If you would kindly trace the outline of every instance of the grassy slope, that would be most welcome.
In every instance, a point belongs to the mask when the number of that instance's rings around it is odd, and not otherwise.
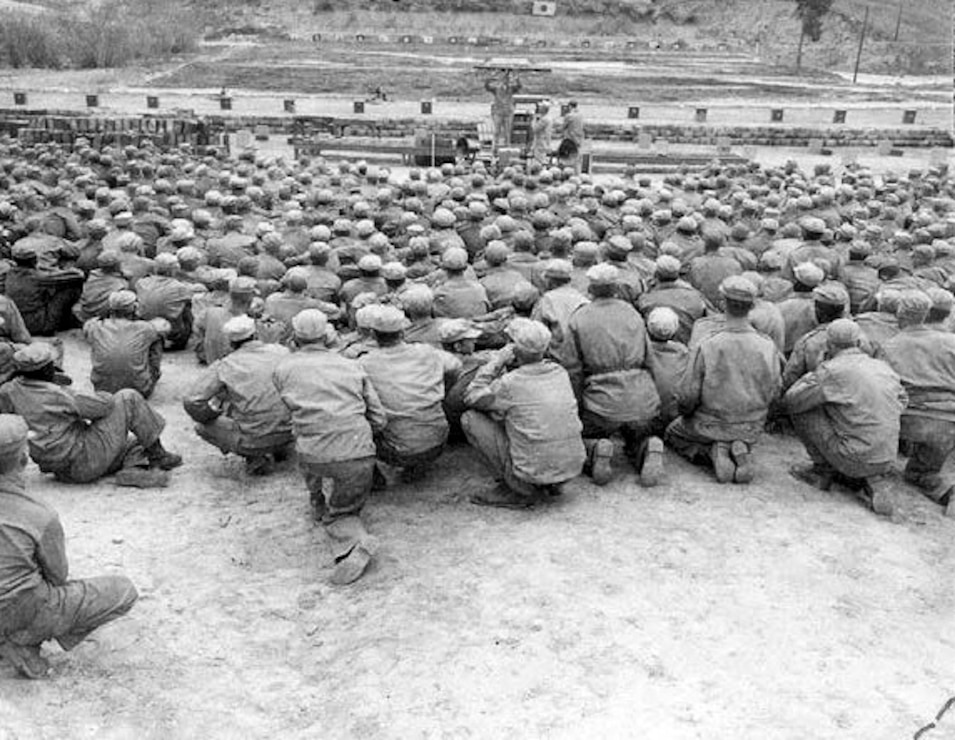
[[[203,5],[210,30],[239,25],[280,27],[299,39],[320,32],[419,34],[444,38],[450,36],[528,36],[553,40],[600,36],[624,37],[643,43],[659,40],[666,44],[682,41],[690,48],[713,47],[720,43],[753,52],[776,64],[793,64],[799,33],[792,0],[656,0],[657,8],[671,7],[694,11],[695,23],[676,24],[668,19],[653,23],[607,14],[566,15],[569,1],[561,1],[557,18],[537,18],[524,14],[393,10],[394,4],[382,4],[378,10],[358,9],[356,4],[337,1],[335,10],[313,14],[312,3],[299,0],[220,0],[215,5]],[[825,23],[822,41],[805,45],[804,64],[828,70],[851,70],[865,6],[870,8],[869,35],[863,55],[863,69],[872,73],[895,74],[947,73],[951,66],[951,19],[946,0],[905,0],[899,42],[893,43],[899,0],[837,0]],[[426,0],[417,0],[415,8],[435,7]],[[587,7],[587,2],[577,2],[578,7]]]

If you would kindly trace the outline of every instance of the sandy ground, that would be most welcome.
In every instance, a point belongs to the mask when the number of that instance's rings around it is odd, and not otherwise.
[[[0,738],[199,738],[321,737],[338,738],[907,738],[928,722],[955,690],[955,601],[951,581],[954,521],[899,482],[896,489],[900,511],[893,522],[876,517],[845,493],[821,493],[787,477],[785,468],[804,454],[792,438],[769,438],[759,450],[756,482],[747,487],[720,487],[705,473],[667,455],[668,484],[645,491],[622,460],[614,483],[600,490],[581,478],[552,506],[526,512],[487,510],[467,503],[468,494],[492,483],[468,448],[450,449],[419,487],[399,485],[375,496],[365,511],[369,527],[381,540],[380,557],[366,578],[347,588],[329,586],[330,558],[323,530],[310,522],[303,485],[291,462],[266,480],[246,478],[237,459],[223,457],[194,437],[178,398],[196,367],[191,355],[168,355],[154,401],[168,419],[167,442],[187,457],[169,489],[143,491],[110,485],[61,486],[30,468],[28,485],[58,509],[65,524],[74,577],[124,571],[136,582],[142,597],[132,612],[68,655],[48,644],[55,677],[45,682],[22,682],[0,663]],[[88,350],[72,336],[66,341],[67,365],[80,388],[88,388]]]

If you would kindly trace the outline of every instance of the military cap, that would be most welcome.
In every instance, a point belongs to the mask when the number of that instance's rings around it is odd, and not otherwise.
[[[853,224],[847,223],[843,223],[838,227],[837,232],[838,236],[842,239],[848,241],[854,240],[858,234],[858,229]]]
[[[305,309],[296,314],[291,321],[293,331],[296,338],[308,341],[315,341],[323,338],[327,335],[328,325],[327,318],[323,312],[317,309]]]
[[[383,264],[381,271],[381,275],[384,279],[393,281],[405,279],[407,273],[407,269],[401,262],[393,261]]]
[[[743,303],[752,303],[755,301],[757,294],[756,286],[748,280],[738,275],[726,277],[719,286],[720,295],[727,299]]]
[[[358,236],[365,238],[371,236],[376,230],[374,222],[369,219],[360,219],[355,226],[355,231]]]
[[[29,429],[24,419],[16,414],[0,414],[0,456],[8,457],[20,451],[26,443]]]
[[[647,328],[650,334],[654,339],[661,340],[669,340],[676,334],[679,328],[679,319],[678,315],[672,308],[665,306],[660,306],[653,309],[649,314],[647,318]]]
[[[812,262],[804,262],[795,266],[793,270],[794,276],[798,282],[809,287],[814,287],[818,285],[823,281],[825,274],[821,268]]]
[[[108,232],[109,228],[105,219],[99,218],[92,218],[87,223],[87,229],[90,234],[104,234]]]
[[[544,268],[544,276],[550,278],[564,278],[569,279],[573,273],[573,266],[569,261],[562,259],[551,259],[546,264]]]
[[[291,267],[283,276],[282,281],[288,289],[294,292],[303,292],[308,286],[308,271],[302,267]]]
[[[513,217],[506,215],[501,215],[495,219],[494,223],[502,234],[514,232],[518,229],[518,223]]]
[[[659,252],[658,256],[662,256],[664,255],[674,257],[679,260],[684,250],[675,242],[667,240],[659,248]]]
[[[512,320],[505,331],[516,347],[530,354],[543,354],[550,345],[551,333],[543,323],[533,320],[519,317]]]
[[[137,299],[136,293],[129,290],[120,290],[110,293],[108,299],[108,306],[110,310],[125,309],[129,309],[136,305]]]
[[[101,251],[96,259],[98,267],[117,267],[120,263],[120,255],[117,251],[110,249]]]
[[[400,294],[400,302],[402,306],[410,311],[422,312],[430,308],[433,302],[433,294],[431,290],[428,286],[421,284],[414,284]]]
[[[373,329],[378,316],[382,308],[381,304],[377,303],[369,303],[358,308],[355,313],[355,319],[356,327],[360,329]],[[356,303],[353,300],[353,305]]]
[[[618,257],[625,257],[628,253],[632,251],[633,245],[628,237],[621,235],[614,235],[609,238],[606,243],[606,254]]]
[[[57,359],[55,351],[51,345],[45,342],[36,341],[18,350],[14,354],[13,358],[17,369],[22,372],[31,372],[39,370],[50,364],[54,363]]]
[[[928,313],[932,309],[933,301],[929,296],[920,290],[906,290],[901,293],[896,311],[897,315],[901,318],[905,318],[917,322],[924,320]]]
[[[761,270],[767,272],[778,270],[782,268],[785,261],[784,257],[780,252],[773,250],[768,250],[761,255],[757,264]]]
[[[538,289],[530,283],[522,280],[514,284],[511,305],[515,308],[530,308],[536,303],[540,295]]]
[[[382,266],[382,260],[378,255],[370,254],[362,257],[358,262],[358,269],[363,272],[372,273],[380,271]]]
[[[37,253],[33,246],[29,244],[25,244],[21,242],[18,242],[13,245],[11,252],[13,259],[18,260],[23,260],[38,256]]]
[[[935,250],[933,246],[929,244],[918,244],[913,248],[912,253],[913,258],[915,257],[919,258],[922,262],[930,262],[935,259]]]
[[[474,326],[473,323],[465,319],[458,318],[445,320],[441,325],[439,329],[439,335],[442,343],[449,344],[458,341],[469,339],[476,339],[482,334],[481,330]]]
[[[127,232],[122,234],[115,240],[115,244],[122,252],[131,253],[138,253],[143,246],[143,240],[139,235],[133,232]]]
[[[926,292],[932,302],[932,310],[939,311],[950,312],[955,304],[955,296],[948,290],[935,286],[927,288]]]
[[[177,249],[176,256],[180,264],[194,264],[200,262],[202,258],[202,254],[197,248],[188,246]]]
[[[248,276],[241,276],[233,278],[229,283],[229,293],[235,295],[250,295],[256,293],[256,280]]]
[[[450,247],[442,254],[441,261],[441,267],[447,270],[460,271],[466,269],[468,264],[468,255],[465,249],[458,247]]]
[[[662,255],[656,259],[654,272],[657,277],[664,280],[678,278],[681,267],[681,263],[677,258],[671,255]]]
[[[858,345],[861,339],[861,331],[859,327],[853,320],[845,318],[841,318],[833,321],[829,324],[826,331],[827,341],[832,347],[850,347]]]
[[[382,306],[375,317],[371,327],[374,331],[385,333],[395,333],[403,330],[408,327],[410,323],[402,310],[394,306]]]
[[[432,224],[440,228],[450,228],[457,222],[453,212],[451,210],[444,208],[439,208],[434,211],[431,219]]]
[[[750,236],[750,230],[744,223],[736,223],[731,230],[731,238],[737,241],[742,241],[746,239]]]
[[[849,303],[849,296],[845,287],[840,283],[833,281],[827,281],[815,287],[812,292],[814,301],[819,304],[837,307],[846,307]]]
[[[605,262],[591,267],[586,272],[586,276],[592,285],[612,285],[616,283],[619,278],[619,269]]]
[[[226,321],[222,328],[224,335],[232,342],[237,342],[252,338],[255,332],[255,322],[251,317],[244,315],[235,316]]]
[[[309,231],[309,237],[311,241],[322,242],[328,242],[332,236],[332,232],[326,224],[319,224],[312,227]]]
[[[816,217],[806,216],[807,217],[800,218],[798,223],[803,232],[807,235],[822,235],[826,229],[826,223],[821,219]]]
[[[179,261],[176,255],[169,253],[158,253],[155,258],[155,263],[158,268],[164,268],[169,269],[179,267]]]
[[[697,221],[691,216],[684,216],[677,222],[677,230],[683,233],[694,233],[697,229]]]
[[[484,254],[484,258],[487,263],[492,266],[503,264],[507,261],[510,251],[505,242],[498,240],[494,240],[487,244]]]
[[[554,222],[554,216],[548,210],[536,210],[531,215],[531,222],[534,227],[542,230],[550,228]]]

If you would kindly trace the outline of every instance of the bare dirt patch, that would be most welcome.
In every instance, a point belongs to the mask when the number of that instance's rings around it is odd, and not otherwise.
[[[468,493],[491,482],[469,449],[452,449],[420,487],[397,486],[375,497],[366,510],[368,523],[383,545],[374,569],[352,588],[327,586],[330,564],[323,532],[309,521],[302,481],[291,466],[262,481],[246,479],[237,460],[222,457],[195,437],[177,399],[196,367],[190,355],[167,356],[155,402],[169,420],[168,442],[187,456],[170,489],[143,492],[110,486],[58,486],[32,468],[28,484],[58,508],[64,521],[75,577],[123,569],[138,584],[142,598],[129,617],[107,627],[69,656],[51,651],[56,677],[43,683],[22,682],[0,664],[0,736],[22,738],[449,737],[835,738],[909,737],[932,717],[955,687],[952,572],[955,523],[902,484],[896,486],[901,512],[894,523],[876,517],[844,493],[820,493],[786,477],[786,466],[804,454],[791,438],[769,438],[759,449],[756,481],[748,487],[718,487],[708,475],[668,456],[669,482],[657,490],[642,490],[622,461],[613,484],[600,490],[581,478],[552,506],[527,512],[488,511],[467,503]],[[81,340],[67,339],[67,367],[85,388],[89,361]]]

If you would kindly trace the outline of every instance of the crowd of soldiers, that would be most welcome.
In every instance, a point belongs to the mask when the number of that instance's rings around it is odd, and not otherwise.
[[[84,483],[112,474],[120,485],[163,486],[183,460],[160,442],[164,421],[149,403],[166,352],[194,350],[199,366],[180,396],[201,440],[245,459],[247,475],[264,476],[293,453],[302,471],[316,520],[324,523],[334,550],[333,583],[351,583],[365,573],[377,547],[359,515],[373,489],[426,476],[448,444],[468,444],[484,459],[498,486],[472,496],[474,503],[520,509],[547,502],[582,472],[602,486],[614,477],[618,439],[643,488],[665,481],[664,448],[710,468],[718,483],[746,485],[755,479],[754,446],[763,432],[791,430],[804,444],[809,462],[792,466],[792,476],[826,490],[835,484],[855,492],[879,514],[891,514],[896,491],[885,483],[900,453],[907,458],[903,478],[942,506],[955,506],[944,462],[955,445],[955,339],[950,328],[955,270],[955,183],[944,168],[880,175],[852,166],[836,178],[826,167],[718,165],[657,180],[631,174],[605,182],[536,160],[492,174],[476,163],[413,170],[402,181],[380,166],[261,158],[131,147],[94,149],[81,139],[73,146],[0,144],[0,252],[5,295],[0,302],[0,652],[28,676],[44,673],[38,642],[54,636],[67,649],[97,625],[130,609],[136,592],[127,580],[68,582],[57,515],[24,491],[21,474],[27,457],[61,481]],[[93,396],[70,389],[56,333],[81,327],[91,351]]]

